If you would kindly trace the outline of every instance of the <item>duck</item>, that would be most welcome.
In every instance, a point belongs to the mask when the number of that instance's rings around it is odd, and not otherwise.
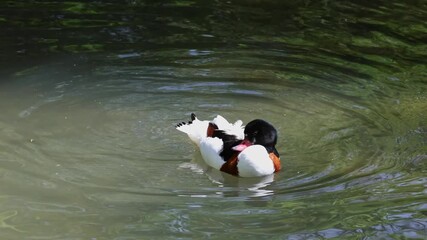
[[[199,148],[204,162],[211,167],[223,172],[240,177],[260,177],[270,175],[281,170],[281,165],[280,156],[275,146],[276,146],[278,136],[277,131],[269,122],[261,119],[257,119],[250,121],[245,127],[240,119],[232,124],[219,114],[212,120],[199,120],[196,115],[192,112],[190,121],[176,124],[175,128],[180,131],[187,134],[190,139]]]

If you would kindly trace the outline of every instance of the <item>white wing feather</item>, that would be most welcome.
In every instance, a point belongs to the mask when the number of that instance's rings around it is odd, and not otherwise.
[[[218,129],[222,130],[227,134],[233,135],[237,136],[237,139],[243,139],[244,137],[244,126],[241,125],[243,124],[241,120],[236,121],[234,124],[230,123],[223,117],[219,115],[212,120],[212,123],[216,124],[218,127]]]
[[[209,125],[209,121],[201,121],[196,118],[197,119],[193,120],[191,124],[186,124],[176,127],[176,129],[187,134],[192,141],[198,146],[200,146],[200,142],[207,137],[207,129]]]
[[[219,129],[224,131],[225,133],[237,136],[237,139],[244,139],[244,128],[242,125],[242,121],[238,120],[233,124],[228,122],[223,116],[218,115],[211,121],[206,120],[202,121],[196,118],[189,124],[183,124],[175,128],[176,129],[187,134],[192,141],[199,147],[201,141],[207,138],[207,130],[210,122],[211,122],[217,125]]]
[[[203,158],[208,165],[214,168],[219,170],[224,163],[225,163],[223,159],[220,155],[220,153],[223,147],[223,143],[221,139],[214,137],[216,138],[207,138],[203,139],[200,143],[200,151]]]

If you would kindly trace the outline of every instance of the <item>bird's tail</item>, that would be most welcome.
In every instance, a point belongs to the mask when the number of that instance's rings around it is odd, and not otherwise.
[[[197,145],[199,145],[202,139],[206,138],[207,136],[207,130],[209,125],[209,121],[202,121],[198,119],[194,113],[192,113],[191,116],[191,121],[178,123],[176,126],[176,129],[187,134],[192,141]]]

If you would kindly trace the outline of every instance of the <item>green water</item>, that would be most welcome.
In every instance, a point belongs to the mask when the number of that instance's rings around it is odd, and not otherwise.
[[[296,1],[292,2],[260,0],[218,1],[135,1],[112,1],[58,2],[50,1],[5,1],[0,8],[0,190],[0,239],[348,239],[426,239],[427,233],[427,1]],[[243,179],[225,175],[204,165],[199,154],[186,136],[174,129],[174,124],[188,119],[192,111],[202,119],[211,119],[219,113],[231,121],[263,118],[274,124],[279,132],[278,149],[282,157],[283,171],[265,178]]]

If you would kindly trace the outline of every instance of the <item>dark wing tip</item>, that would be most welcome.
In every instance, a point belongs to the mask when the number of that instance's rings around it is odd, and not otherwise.
[[[191,121],[189,121],[186,123],[187,122],[182,122],[175,125],[176,129],[178,127],[184,126],[182,125],[187,125],[188,123],[188,125],[192,124],[192,123],[196,118],[196,116],[193,112],[191,115]]]
[[[182,126],[186,124],[185,122],[182,122],[175,125],[176,129],[177,128]]]

